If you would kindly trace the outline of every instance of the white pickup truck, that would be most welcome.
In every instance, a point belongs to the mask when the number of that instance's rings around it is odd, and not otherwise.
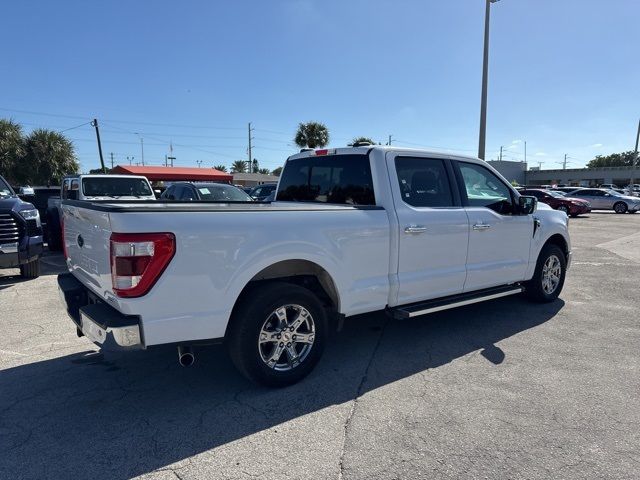
[[[309,151],[291,156],[285,163],[274,203],[148,202],[93,202],[63,201],[65,256],[70,273],[58,277],[60,294],[79,332],[104,349],[143,349],[162,344],[177,344],[182,365],[193,362],[192,345],[224,342],[237,368],[251,380],[276,387],[296,382],[311,371],[320,358],[331,328],[348,316],[382,310],[401,319],[523,292],[536,301],[553,301],[562,289],[571,254],[567,215],[521,195],[488,164],[478,159],[417,150],[372,146]]]

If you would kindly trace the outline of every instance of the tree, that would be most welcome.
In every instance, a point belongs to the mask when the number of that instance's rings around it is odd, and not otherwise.
[[[251,168],[251,173],[258,173],[259,169],[258,160],[254,158],[251,163],[252,167]]]
[[[212,167],[215,169],[222,172],[227,172],[227,167],[224,165],[219,165]]]
[[[317,122],[309,122],[305,123],[300,123],[294,138],[295,144],[302,148],[321,148],[325,146],[329,143],[329,132],[327,128],[324,124]]]
[[[353,139],[351,144],[348,144],[348,146],[352,146],[357,143],[368,143],[372,145],[375,145],[375,143],[372,139],[368,137],[360,136],[361,137],[356,137]]]
[[[257,173],[268,175],[270,174],[270,170],[267,168],[260,168]]]
[[[596,156],[594,159],[587,163],[587,168],[619,167],[630,167],[633,165],[634,157],[634,151],[626,151],[628,152],[616,153],[604,156],[600,155]]]
[[[275,176],[280,176],[281,173],[283,169],[283,167],[278,167],[273,170],[272,170],[271,174]]]
[[[245,173],[247,169],[247,163],[246,161],[238,160],[239,161],[234,161],[231,167],[231,172],[234,173]]]
[[[17,164],[14,171],[16,178],[20,183],[34,185],[43,184],[59,184],[64,175],[79,172],[79,165],[76,159],[74,147],[71,141],[63,135],[55,131],[44,129],[35,129],[24,140],[25,155]]]
[[[8,183],[15,183],[14,170],[16,166],[24,155],[24,145],[22,135],[22,129],[20,125],[10,120],[4,119],[0,119],[0,174],[6,177]]]
[[[89,170],[89,174],[101,174],[105,173],[102,168],[97,168],[95,169],[91,169]],[[108,168],[106,169],[106,173],[111,173],[112,170]]]

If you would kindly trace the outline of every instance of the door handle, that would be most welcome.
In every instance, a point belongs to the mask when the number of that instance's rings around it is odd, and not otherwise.
[[[410,225],[406,227],[405,226],[404,232],[408,234],[412,234],[423,233],[427,231],[427,227],[420,225]]]
[[[482,230],[486,230],[492,227],[491,226],[490,224],[481,223],[477,223],[473,225],[473,230],[481,231]]]

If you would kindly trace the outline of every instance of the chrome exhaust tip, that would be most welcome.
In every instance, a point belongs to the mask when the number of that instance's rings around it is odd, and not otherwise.
[[[187,367],[192,366],[195,361],[195,357],[190,346],[178,346],[178,358],[179,364],[183,367]]]

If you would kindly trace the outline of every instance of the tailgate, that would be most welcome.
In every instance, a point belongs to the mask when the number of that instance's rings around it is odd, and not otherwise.
[[[75,276],[102,298],[112,293],[112,286],[110,260],[110,241],[111,232],[110,221],[108,212],[94,210],[74,205],[62,204],[64,224],[64,240],[66,247],[68,268]]]

